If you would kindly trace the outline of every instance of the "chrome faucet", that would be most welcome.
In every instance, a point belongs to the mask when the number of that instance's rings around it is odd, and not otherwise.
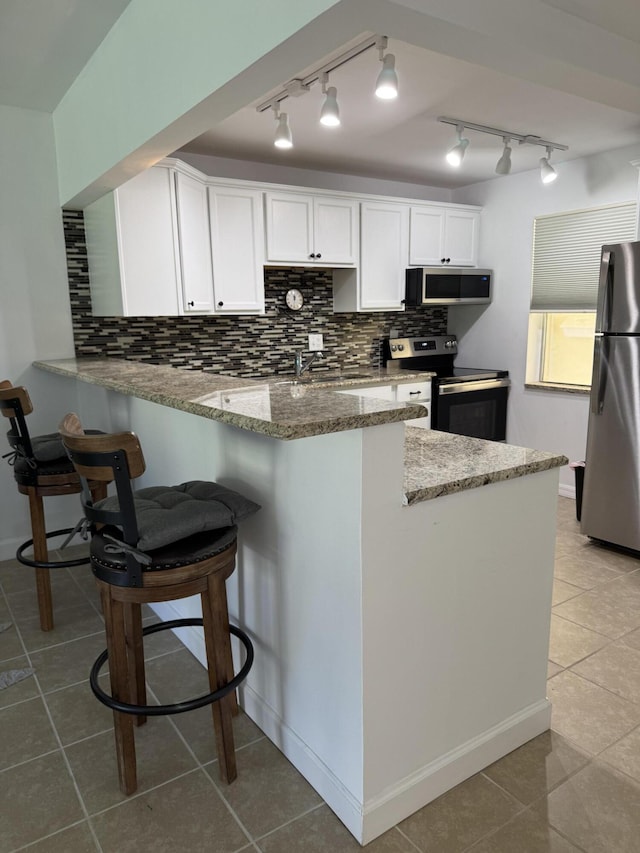
[[[303,351],[295,351],[295,376],[298,377],[302,376],[304,372],[308,370],[315,361],[324,357],[322,351],[314,351],[305,363],[303,360]]]

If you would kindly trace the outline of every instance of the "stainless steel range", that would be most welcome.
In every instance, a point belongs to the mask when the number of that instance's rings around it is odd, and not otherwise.
[[[411,338],[390,338],[385,343],[385,356],[387,369],[429,370],[437,374],[432,380],[431,423],[433,429],[495,441],[505,441],[506,434],[507,402],[510,384],[507,370],[464,368],[454,364],[457,351],[457,340],[455,335],[440,335]]]

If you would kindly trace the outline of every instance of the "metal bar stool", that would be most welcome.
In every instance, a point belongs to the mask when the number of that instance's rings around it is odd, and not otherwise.
[[[89,680],[95,696],[114,711],[114,728],[120,787],[127,796],[137,789],[134,718],[139,726],[150,716],[182,713],[211,703],[221,779],[229,783],[237,776],[232,720],[235,710],[235,688],[247,676],[253,661],[253,647],[246,633],[229,624],[225,582],[234,570],[237,532],[236,522],[259,509],[259,505],[216,483],[194,481],[172,487],[154,487],[133,491],[131,481],[144,473],[145,463],[138,437],[132,433],[85,435],[77,415],[69,413],[60,425],[63,442],[84,485],[90,479],[115,482],[116,495],[96,502],[85,487],[82,496],[84,512],[91,525],[91,564],[101,595],[108,648],[96,659]],[[147,705],[144,675],[143,636],[155,631],[197,624],[204,628],[210,692],[194,699],[168,705]],[[173,620],[142,629],[141,604],[182,599],[197,594],[201,595],[203,618]],[[234,677],[230,637],[233,633],[245,648],[245,663]],[[103,692],[98,683],[99,670],[108,659],[112,695]]]
[[[37,596],[41,630],[52,631],[54,624],[51,585],[49,570],[77,566],[90,563],[88,557],[66,560],[50,560],[47,539],[75,533],[75,529],[70,528],[46,532],[43,497],[78,494],[81,490],[80,480],[67,456],[59,434],[55,433],[31,437],[27,426],[26,417],[34,410],[28,393],[24,387],[14,387],[9,380],[0,382],[0,412],[11,421],[7,435],[12,451],[5,455],[12,466],[19,492],[28,496],[32,537],[17,548],[16,559],[24,565],[35,568]],[[90,486],[96,500],[106,496],[106,484],[92,482]],[[23,553],[33,545],[33,559],[26,557]]]

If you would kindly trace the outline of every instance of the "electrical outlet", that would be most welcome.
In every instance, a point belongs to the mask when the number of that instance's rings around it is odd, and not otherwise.
[[[308,334],[308,351],[322,351],[324,347],[323,344],[323,334]]]

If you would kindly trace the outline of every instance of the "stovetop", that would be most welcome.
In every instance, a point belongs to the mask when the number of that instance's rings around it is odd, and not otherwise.
[[[448,375],[440,375],[438,372],[438,384],[447,384],[459,381],[465,379],[470,381],[477,380],[501,378],[508,377],[508,371],[504,370],[475,368],[454,367],[452,373]]]
[[[406,338],[391,338],[385,342],[385,357],[388,363],[394,364],[396,368],[413,370],[420,369],[436,372],[437,378],[433,381],[439,384],[451,384],[463,381],[476,381],[503,378],[508,377],[508,371],[499,369],[454,367],[454,360],[457,353],[457,339],[454,334]]]

